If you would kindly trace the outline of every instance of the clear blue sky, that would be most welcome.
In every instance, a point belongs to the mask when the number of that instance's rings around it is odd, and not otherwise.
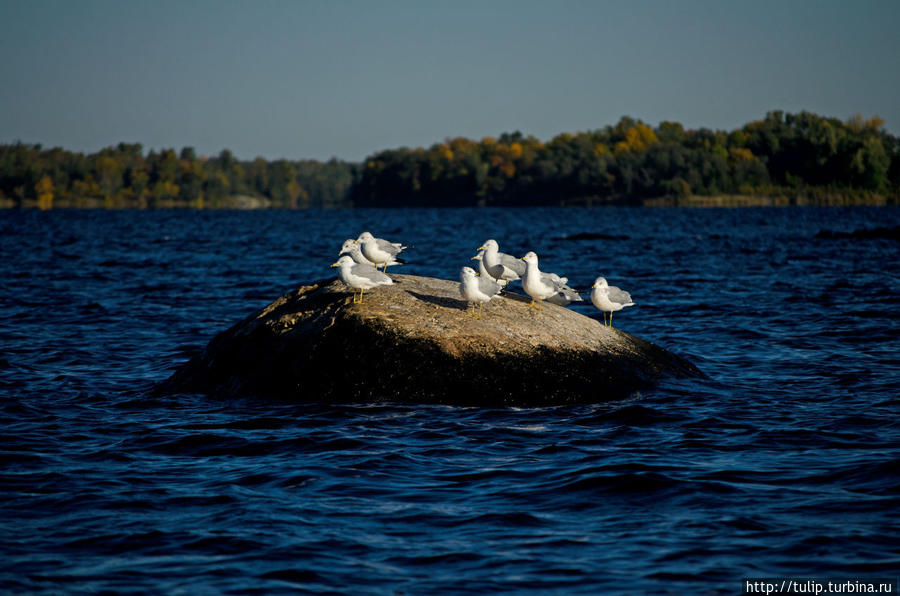
[[[900,0],[625,0],[619,1],[439,0],[0,0],[0,143],[20,141],[89,152],[123,141],[142,143],[146,149],[194,147],[200,154],[213,155],[228,147],[240,158],[359,159],[385,148],[427,146],[458,135],[478,139],[516,130],[547,140],[559,133],[596,129],[629,115],[653,125],[671,119],[691,128],[735,129],[773,109],[808,111],[844,119],[856,114],[882,117],[889,132],[900,134]]]

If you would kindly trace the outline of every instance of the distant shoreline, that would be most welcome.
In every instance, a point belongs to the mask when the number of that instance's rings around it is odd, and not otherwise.
[[[199,156],[192,147],[146,152],[140,143],[120,143],[90,155],[18,142],[0,146],[0,207],[50,208],[209,209],[294,209],[365,207],[589,206],[726,207],[810,205],[900,205],[900,140],[885,131],[881,118],[856,116],[844,121],[805,112],[790,114],[777,110],[734,131],[690,130],[675,122],[661,122],[656,128],[624,115],[616,125],[574,133],[561,133],[547,142],[516,132],[478,139],[448,138],[429,147],[383,149],[359,163],[338,161],[240,160],[225,148],[215,157]]]
[[[633,199],[601,197],[588,197],[566,200],[553,203],[504,203],[496,205],[487,205],[474,200],[456,205],[423,203],[417,205],[403,204],[376,206],[334,205],[326,209],[381,208],[436,208],[507,207],[595,207],[701,208],[794,207],[870,206],[875,207],[895,206],[900,205],[900,197],[874,193],[851,194],[833,193],[799,193],[792,195],[785,194],[745,195],[691,195],[684,197],[667,196],[651,198]],[[237,196],[214,203],[201,200],[189,202],[170,200],[150,204],[146,201],[119,201],[96,198],[68,199],[56,199],[48,203],[35,199],[26,199],[19,204],[11,199],[0,199],[0,209],[44,210],[61,209],[100,210],[160,210],[266,210],[273,209],[304,210],[304,208],[291,208],[276,204],[264,197]]]

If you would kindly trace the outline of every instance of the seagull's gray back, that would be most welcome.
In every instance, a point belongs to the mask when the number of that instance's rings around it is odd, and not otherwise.
[[[378,248],[394,257],[402,251],[402,246],[398,243],[392,243],[380,238],[376,238],[375,241]]]
[[[358,277],[363,277],[377,283],[383,283],[391,279],[384,273],[377,270],[374,266],[366,264],[356,263],[351,266],[351,272]]]
[[[608,286],[608,290],[607,294],[610,301],[616,303],[626,305],[633,303],[629,293],[615,286]]]

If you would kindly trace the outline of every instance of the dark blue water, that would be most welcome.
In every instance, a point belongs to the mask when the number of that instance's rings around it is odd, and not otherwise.
[[[453,593],[738,593],[747,576],[900,576],[900,242],[891,238],[815,237],[821,231],[846,232],[900,224],[900,208],[692,210],[570,209],[259,212],[0,212],[0,591],[11,593],[265,593],[296,590],[360,594]],[[454,278],[484,240],[493,236],[508,253],[538,252],[544,270],[556,271],[585,288],[600,274],[631,292],[638,305],[616,315],[616,326],[693,359],[710,379],[668,382],[619,402],[541,409],[489,409],[361,403],[343,406],[299,405],[187,395],[150,396],[148,389],[205,345],[214,334],[307,280],[329,277],[340,243],[364,230],[415,245],[402,272]],[[601,234],[600,240],[565,240],[576,233]],[[590,303],[577,310],[599,319]]]

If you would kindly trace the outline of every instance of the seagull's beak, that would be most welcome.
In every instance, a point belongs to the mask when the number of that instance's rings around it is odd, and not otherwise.
[[[470,259],[471,260],[477,260],[480,258],[477,256],[475,256]]]
[[[475,250],[486,250],[485,246],[483,245],[479,247]]]
[[[480,272],[475,272],[475,274],[473,275],[477,276],[475,277],[480,276]]]
[[[520,260],[524,260],[523,261],[527,259],[525,257],[521,257]]]
[[[334,263],[329,267],[337,267],[340,265],[336,262]]]
[[[594,284],[590,287],[595,288],[597,287],[596,283]]]

